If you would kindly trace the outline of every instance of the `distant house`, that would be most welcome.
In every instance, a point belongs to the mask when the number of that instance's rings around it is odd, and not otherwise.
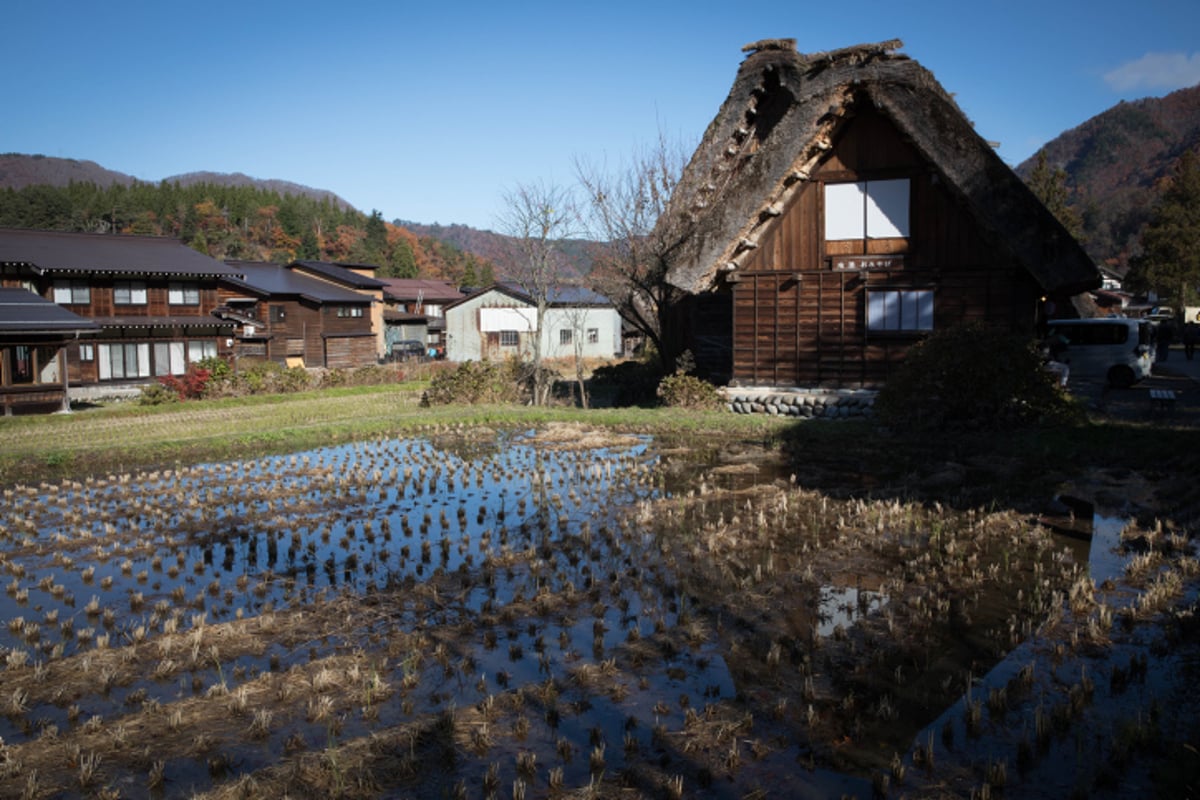
[[[216,317],[219,279],[237,275],[234,269],[169,238],[4,229],[0,231],[0,286],[25,288],[98,325],[101,331],[93,340],[73,342],[67,347],[67,373],[72,385],[144,383],[160,376],[184,373],[188,363],[207,357],[232,353],[234,324]]]
[[[534,336],[541,335],[541,351],[544,358],[567,358],[575,356],[577,343],[584,358],[609,358],[621,352],[621,318],[608,299],[586,288],[565,286],[552,289],[549,295],[550,306],[546,312],[542,331],[537,331],[535,303],[527,293],[512,285],[497,284],[466,296],[445,306],[447,360],[460,361],[489,359],[496,360],[512,356],[526,356],[533,351]]]
[[[385,326],[383,318],[384,302],[383,291],[387,284],[375,277],[378,270],[376,265],[345,262],[327,262],[307,260],[297,260],[286,266],[293,271],[355,291],[371,300],[370,314],[371,328],[375,336],[375,354],[377,359],[384,359],[387,349]]]
[[[376,363],[375,333],[372,328],[372,300],[363,293],[272,263],[229,261],[229,265],[240,274],[222,279],[222,307],[216,311],[219,316],[236,324],[236,356],[240,358],[261,358],[295,366],[341,368],[365,366]]]
[[[68,374],[65,350],[68,343],[87,342],[101,330],[99,326],[23,288],[0,288],[0,405],[5,416],[11,416],[15,409],[34,411],[69,410],[68,391]]]
[[[445,326],[444,309],[446,305],[463,298],[464,294],[448,282],[428,279],[384,278],[384,318],[388,356],[395,342],[410,340],[422,341],[428,349],[441,354],[445,354]]]
[[[794,40],[767,40],[748,45],[732,89],[685,170],[660,226],[673,226],[682,239],[667,279],[690,295],[680,306],[681,343],[710,375],[746,386],[872,386],[884,382],[911,345],[930,332],[969,320],[1032,334],[1049,305],[1070,314],[1077,295],[1100,286],[1100,274],[1081,247],[973,128],[961,110],[927,70],[897,51],[898,40],[809,55],[796,53]]]

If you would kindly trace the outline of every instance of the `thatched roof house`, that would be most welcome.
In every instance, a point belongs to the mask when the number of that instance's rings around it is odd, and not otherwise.
[[[756,383],[786,382],[871,384],[881,381],[915,335],[962,320],[982,318],[1033,331],[1041,298],[1054,298],[1064,306],[1072,295],[1100,286],[1099,272],[1080,246],[984,140],[929,71],[897,51],[897,40],[808,55],[796,52],[794,39],[753,42],[728,96],[689,163],[661,224],[678,231],[679,247],[668,280],[693,295],[724,294],[731,311],[704,302],[706,315],[730,313],[728,366],[733,378]],[[918,327],[880,317],[893,303],[918,309]],[[709,320],[692,322],[695,329],[712,328]],[[693,349],[706,350],[706,342],[692,341]],[[871,300],[871,290],[891,292]],[[900,295],[906,288],[923,294]]]

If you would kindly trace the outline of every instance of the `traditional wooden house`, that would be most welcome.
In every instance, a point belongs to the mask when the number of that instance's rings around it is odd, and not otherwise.
[[[445,326],[444,309],[447,304],[463,298],[464,294],[447,281],[427,279],[385,278],[383,319],[386,329],[385,338],[389,357],[396,342],[417,340],[425,344],[428,350],[438,354],[445,354]]]
[[[730,93],[685,170],[660,226],[667,226],[680,243],[668,280],[689,294],[679,319],[683,342],[710,375],[742,385],[863,387],[882,384],[913,342],[935,329],[975,320],[1033,334],[1047,300],[1069,310],[1074,295],[1100,286],[1100,274],[1079,245],[973,128],[957,105],[925,68],[898,52],[899,40],[811,55],[798,54],[791,39],[751,43]]]
[[[233,325],[212,315],[218,303],[218,279],[236,274],[232,268],[169,238],[4,229],[0,231],[0,285],[25,288],[100,326],[96,339],[71,343],[67,349],[69,381],[75,385],[143,383],[160,376],[183,373],[190,361],[231,353]]]
[[[5,416],[11,416],[14,410],[43,411],[69,410],[68,392],[69,388],[65,350],[68,343],[93,337],[100,332],[99,326],[23,288],[0,288],[0,405]]]
[[[217,311],[218,315],[236,324],[236,357],[241,358],[261,358],[295,366],[341,368],[353,368],[376,363],[375,336],[371,323],[371,300],[368,296],[328,281],[323,281],[274,263],[230,261],[229,265],[240,275],[222,279],[221,295],[223,304]]]
[[[385,327],[383,318],[384,302],[383,290],[386,284],[375,277],[378,269],[377,265],[342,262],[327,262],[307,260],[299,260],[287,265],[290,270],[358,292],[371,300],[370,313],[371,328],[375,337],[375,354],[378,359],[384,358],[387,350]]]
[[[461,361],[527,356],[533,349],[533,337],[539,335],[535,303],[529,295],[516,286],[497,284],[466,296],[445,306],[446,340],[446,356],[448,360]],[[545,314],[541,332],[541,352],[544,358],[572,358],[578,353],[585,358],[609,358],[621,352],[621,318],[609,300],[593,291],[581,287],[564,286],[552,288],[548,294],[549,306]]]

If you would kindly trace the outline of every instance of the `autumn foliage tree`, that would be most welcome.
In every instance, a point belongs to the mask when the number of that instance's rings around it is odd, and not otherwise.
[[[402,227],[386,222],[377,210],[368,215],[339,205],[329,198],[315,199],[306,195],[285,194],[253,187],[205,183],[183,184],[163,182],[156,184],[140,182],[102,186],[87,181],[64,186],[32,185],[20,189],[0,188],[0,227],[177,237],[197,251],[218,259],[235,258],[286,263],[295,260],[353,261],[378,265],[382,277],[425,277],[459,281],[493,274],[491,263],[431,237],[419,237]]]

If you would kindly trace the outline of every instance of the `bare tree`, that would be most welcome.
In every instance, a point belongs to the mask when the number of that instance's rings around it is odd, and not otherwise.
[[[672,368],[675,356],[669,331],[671,306],[682,294],[666,280],[675,250],[692,234],[690,219],[668,220],[664,213],[688,160],[688,152],[681,144],[672,143],[661,132],[655,144],[640,150],[615,170],[576,160],[577,178],[587,196],[587,227],[590,237],[601,242],[592,272],[592,285],[614,303],[623,318],[647,339],[659,355],[665,372]]]
[[[566,261],[561,250],[561,241],[574,235],[578,217],[571,191],[563,187],[539,182],[534,184],[521,184],[503,196],[504,210],[498,220],[498,230],[510,238],[513,251],[509,260],[508,273],[534,303],[536,311],[536,330],[532,335],[533,403],[540,405],[549,400],[550,380],[542,366],[545,313],[549,305],[551,293],[566,273]]]
[[[583,352],[585,347],[589,315],[592,310],[588,304],[580,303],[565,306],[561,309],[561,313],[571,330],[574,364],[575,380],[581,407],[585,409],[589,407],[589,398],[584,374],[585,368]]]

